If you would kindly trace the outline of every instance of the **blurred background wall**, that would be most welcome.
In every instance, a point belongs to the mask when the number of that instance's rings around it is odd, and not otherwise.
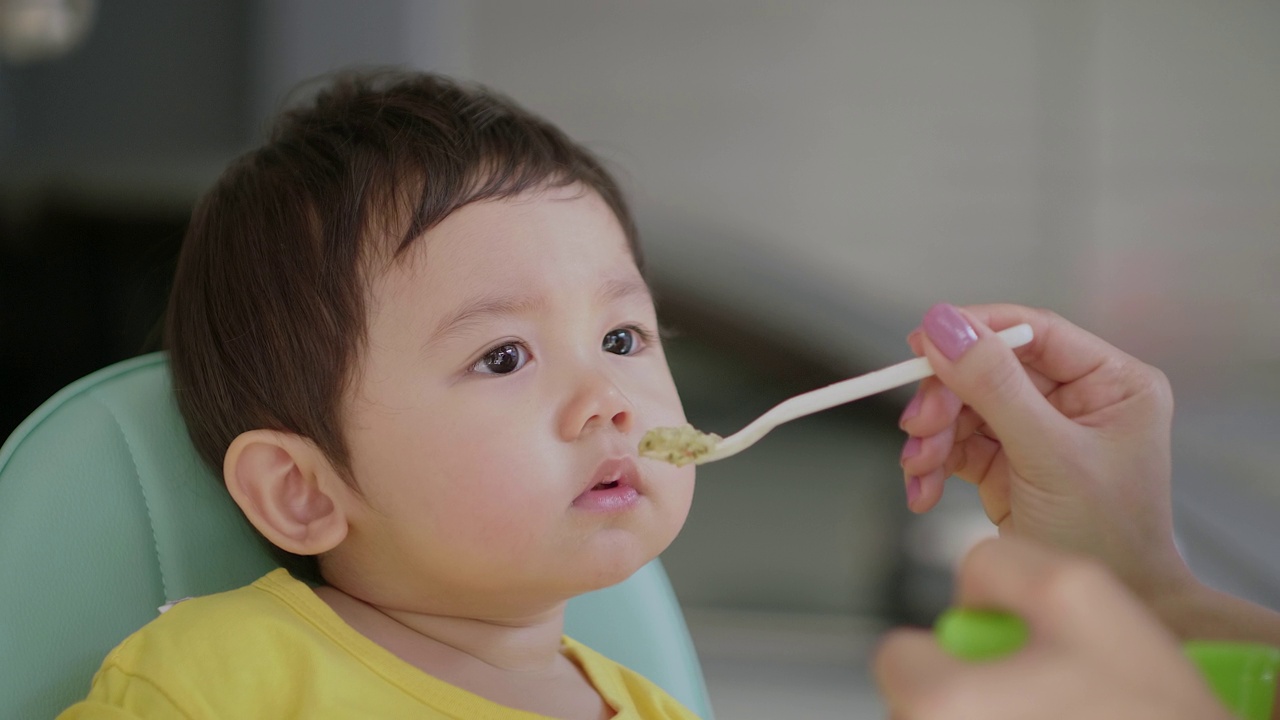
[[[1180,542],[1198,572],[1216,585],[1280,607],[1280,557],[1277,553],[1280,379],[1280,3],[1257,0],[808,0],[802,1],[240,0],[169,3],[105,0],[92,4],[87,35],[66,54],[41,60],[9,56],[0,67],[0,406],[5,432],[59,386],[86,372],[149,347],[187,212],[227,160],[257,142],[265,122],[299,80],[352,64],[400,64],[455,74],[489,84],[550,118],[611,162],[631,192],[665,318],[679,333],[670,343],[673,369],[694,423],[727,433],[789,394],[906,357],[904,338],[932,302],[1008,301],[1047,306],[1168,372],[1178,399],[1175,499]],[[818,715],[874,713],[864,662],[876,630],[891,621],[927,622],[947,600],[950,562],[988,529],[972,492],[955,481],[941,510],[919,519],[903,511],[896,416],[909,395],[894,393],[781,429],[747,455],[704,468],[688,529],[663,558],[695,630],[722,717],[776,716],[789,700]]]

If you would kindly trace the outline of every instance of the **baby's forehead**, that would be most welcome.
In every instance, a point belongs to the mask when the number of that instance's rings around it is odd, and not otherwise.
[[[651,300],[629,238],[608,204],[596,192],[576,186],[567,188],[555,187],[499,198],[479,200],[457,208],[402,249],[401,253],[377,263],[367,279],[370,292],[383,302],[428,293],[435,302],[480,292],[499,295],[529,294],[540,289],[549,292],[566,285],[601,287],[602,300],[635,297]],[[427,291],[413,292],[412,286],[428,285]],[[612,291],[621,286],[632,288],[626,293]]]
[[[538,256],[559,253],[570,257],[603,252],[638,269],[632,242],[612,209],[597,192],[578,184],[565,187],[554,186],[524,191],[515,195],[474,200],[454,209],[429,228],[401,244],[388,259],[388,267],[401,266],[412,271],[431,269],[447,272],[468,266],[486,265],[510,255]]]

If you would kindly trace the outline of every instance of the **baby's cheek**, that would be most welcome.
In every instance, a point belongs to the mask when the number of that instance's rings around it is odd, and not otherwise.
[[[695,484],[696,465],[677,467],[662,463],[668,470],[650,476],[651,492],[656,494],[656,505],[661,515],[659,521],[669,534],[668,542],[673,539],[683,526],[691,508]]]
[[[684,473],[678,483],[679,495],[678,518],[678,522],[681,526],[686,519],[691,507],[693,497],[696,484],[695,480],[696,466],[691,466],[679,469]]]
[[[648,399],[646,411],[653,416],[653,420],[661,421],[659,425],[679,425],[686,422],[684,409],[676,385],[665,363],[662,367],[663,372],[656,373],[650,378],[644,391],[644,396]]]
[[[540,528],[533,519],[540,516],[528,507],[528,502],[508,486],[481,478],[465,484],[459,483],[429,500],[428,518],[414,531],[423,540],[438,549],[447,549],[447,553],[453,560],[476,570],[503,571],[509,564],[521,562],[521,555],[536,546]]]
[[[467,457],[466,462],[455,462],[450,469],[446,492],[449,498],[447,505],[454,517],[448,520],[451,524],[469,525],[472,530],[483,528],[517,527],[529,523],[551,500],[551,491],[544,479],[549,468],[522,453],[501,453],[488,444],[485,451],[459,453],[458,457]]]

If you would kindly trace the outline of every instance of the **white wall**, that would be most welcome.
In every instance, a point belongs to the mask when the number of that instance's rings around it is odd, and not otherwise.
[[[1239,0],[1220,2],[1133,0],[1121,3],[1100,3],[1096,64],[1097,88],[1093,110],[1097,126],[1097,220],[1087,295],[1103,330],[1123,339],[1132,336],[1136,346],[1160,361],[1194,369],[1219,366],[1224,356],[1247,368],[1280,359],[1280,120],[1280,3]]]

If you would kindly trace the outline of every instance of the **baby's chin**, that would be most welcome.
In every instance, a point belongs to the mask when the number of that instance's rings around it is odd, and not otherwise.
[[[593,554],[588,560],[580,578],[581,583],[574,591],[579,594],[606,588],[625,581],[658,556],[674,539],[680,527],[659,536],[652,536],[642,539],[632,538],[626,543],[613,541],[609,538],[602,538],[610,547]]]

